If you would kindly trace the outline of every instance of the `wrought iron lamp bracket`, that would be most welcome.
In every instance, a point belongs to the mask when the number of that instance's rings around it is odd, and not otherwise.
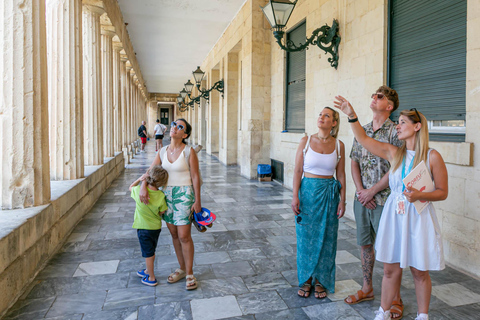
[[[338,32],[339,27],[338,24],[338,20],[334,19],[331,27],[326,24],[323,26],[314,30],[311,37],[306,39],[306,42],[297,46],[293,41],[289,40],[283,45],[282,41],[284,37],[284,33],[283,28],[276,28],[273,32],[274,37],[276,38],[277,42],[282,49],[288,52],[296,52],[306,50],[310,44],[316,45],[326,53],[330,54],[333,56],[328,58],[328,61],[336,70],[338,66],[338,48],[341,38]]]

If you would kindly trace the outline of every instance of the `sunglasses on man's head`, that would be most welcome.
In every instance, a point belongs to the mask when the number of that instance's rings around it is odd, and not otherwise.
[[[183,130],[185,128],[182,124],[178,124],[174,121],[172,122],[171,123],[171,127],[173,128],[175,127],[179,130]]]
[[[381,100],[385,97],[386,97],[384,94],[380,93],[375,93],[371,95],[372,100],[376,95],[377,99]]]

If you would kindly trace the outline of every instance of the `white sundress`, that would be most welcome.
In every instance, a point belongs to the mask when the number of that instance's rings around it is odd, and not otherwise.
[[[399,263],[401,268],[413,267],[421,271],[436,270],[441,270],[445,268],[442,240],[440,229],[433,204],[431,202],[419,215],[413,203],[408,202],[405,198],[405,214],[401,215],[396,213],[396,208],[397,198],[402,192],[403,183],[401,178],[402,172],[401,165],[396,171],[389,173],[389,184],[391,192],[385,204],[379,224],[378,232],[375,244],[376,254],[376,259],[384,263]],[[407,150],[406,161],[406,168],[408,168],[416,152]],[[426,165],[431,176],[429,160],[431,148],[428,153],[427,161]]]

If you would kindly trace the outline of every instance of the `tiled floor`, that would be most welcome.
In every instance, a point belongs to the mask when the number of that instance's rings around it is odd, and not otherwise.
[[[149,142],[147,153],[141,153],[100,199],[75,229],[60,252],[55,255],[48,265],[33,282],[30,288],[9,312],[5,319],[161,319],[258,319],[372,319],[379,304],[382,267],[378,262],[374,270],[375,300],[352,306],[344,304],[343,299],[360,288],[362,277],[353,221],[341,219],[338,242],[336,292],[323,300],[317,300],[312,296],[307,299],[297,297],[295,229],[293,215],[289,208],[292,192],[273,182],[258,182],[240,177],[238,167],[225,167],[204,152],[200,153],[200,165],[204,182],[202,189],[202,205],[218,214],[214,227],[203,234],[193,233],[196,251],[194,271],[200,285],[196,291],[185,291],[185,280],[172,285],[166,282],[167,275],[178,266],[168,230],[164,228],[157,247],[156,272],[161,284],[153,288],[142,285],[135,272],[144,265],[135,231],[131,228],[135,204],[128,194],[128,185],[147,168],[154,156],[153,143]],[[480,282],[448,267],[443,272],[432,272],[433,292],[430,319],[480,319]],[[416,311],[414,286],[410,272],[405,270],[402,285],[402,295],[406,306],[404,319],[414,319]]]

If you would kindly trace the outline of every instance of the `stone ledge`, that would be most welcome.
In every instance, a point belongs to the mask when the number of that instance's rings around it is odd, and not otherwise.
[[[465,166],[473,166],[473,157],[474,153],[473,150],[474,144],[467,142],[443,142],[431,141],[429,144],[431,148],[436,149],[442,156],[445,162],[451,164]]]
[[[12,305],[52,256],[63,244],[75,226],[83,217],[105,191],[112,182],[124,169],[123,153],[117,153],[114,158],[105,159],[105,165],[85,167],[85,178],[68,181],[52,181],[52,200],[50,204],[26,209],[10,210],[0,210],[0,270],[0,287],[9,294],[0,295],[0,316]]]

